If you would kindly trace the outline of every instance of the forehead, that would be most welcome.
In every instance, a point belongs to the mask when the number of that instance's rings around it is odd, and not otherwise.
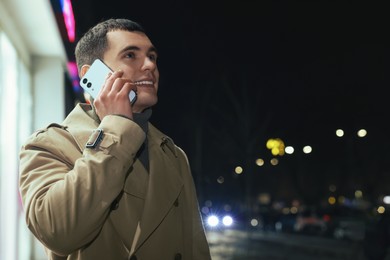
[[[143,32],[139,32],[137,31],[133,32],[122,30],[118,30],[114,31],[111,31],[107,33],[108,46],[108,50],[106,51],[120,51],[128,47],[129,46],[136,46],[141,50],[150,50],[153,46],[153,45],[150,40]]]

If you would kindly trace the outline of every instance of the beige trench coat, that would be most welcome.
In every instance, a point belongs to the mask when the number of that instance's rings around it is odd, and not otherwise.
[[[47,128],[33,134],[22,148],[20,155],[20,189],[28,227],[32,232],[44,245],[50,259],[130,259],[147,260],[210,259],[210,253],[199,211],[195,188],[187,159],[185,153],[166,136],[149,123],[148,143],[150,167],[149,174],[139,160],[135,159],[136,154],[146,137],[142,129],[133,121],[117,116],[107,116],[99,123],[90,106],[85,104],[78,104],[61,125],[53,124]],[[98,147],[94,149],[84,147],[96,127],[104,130],[104,136]],[[139,239],[133,240],[138,226]]]

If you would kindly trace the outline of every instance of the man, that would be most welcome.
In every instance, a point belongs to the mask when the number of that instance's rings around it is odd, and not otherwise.
[[[32,232],[45,246],[49,259],[132,259],[144,260],[211,259],[199,209],[195,188],[185,153],[166,136],[148,122],[151,115],[151,108],[156,104],[159,76],[156,50],[140,25],[127,19],[109,19],[90,29],[78,42],[75,53],[80,77],[84,75],[94,60],[100,57],[114,72],[107,76],[98,97],[89,104],[78,104],[61,125],[53,124],[33,134],[22,148],[20,155],[20,188],[28,226]],[[138,98],[132,106],[128,96],[132,89],[136,91]]]

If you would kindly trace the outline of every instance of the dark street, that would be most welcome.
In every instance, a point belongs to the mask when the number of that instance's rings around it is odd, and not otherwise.
[[[287,234],[271,232],[254,231],[248,232],[237,229],[229,229],[225,230],[209,230],[207,234],[211,245],[213,260],[314,260],[334,260],[338,259],[351,260],[365,260],[362,241],[348,241],[310,236]],[[389,254],[385,259],[390,259]]]

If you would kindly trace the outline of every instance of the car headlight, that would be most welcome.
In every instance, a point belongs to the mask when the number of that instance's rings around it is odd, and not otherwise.
[[[213,227],[214,227],[218,226],[219,222],[219,218],[215,215],[212,215],[207,218],[207,222],[208,226]]]

